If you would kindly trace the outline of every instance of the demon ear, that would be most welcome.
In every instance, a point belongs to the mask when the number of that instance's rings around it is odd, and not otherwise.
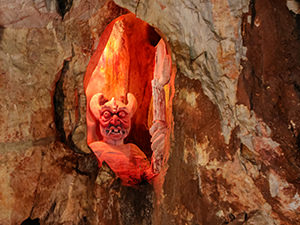
[[[107,100],[102,93],[98,93],[94,95],[93,96],[90,101],[90,109],[93,115],[96,119],[99,119],[100,117],[100,106],[104,104],[104,103],[108,101]]]
[[[137,101],[134,95],[130,93],[128,93],[127,96],[128,104],[125,106],[127,107],[129,111],[131,116],[134,116],[132,115],[136,112],[137,106]]]

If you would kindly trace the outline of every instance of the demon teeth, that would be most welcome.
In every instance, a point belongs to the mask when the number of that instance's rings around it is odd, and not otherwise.
[[[111,133],[116,134],[124,133],[122,134],[126,133],[122,131],[117,129],[109,129],[111,130],[106,130],[106,134],[113,134]]]

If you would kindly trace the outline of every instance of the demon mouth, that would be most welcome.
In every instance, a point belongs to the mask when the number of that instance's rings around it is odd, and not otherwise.
[[[118,135],[116,134],[120,134],[124,135],[125,134],[125,130],[123,130],[120,126],[116,127],[115,126],[111,126],[107,129],[105,129],[106,134],[108,135],[113,134]]]

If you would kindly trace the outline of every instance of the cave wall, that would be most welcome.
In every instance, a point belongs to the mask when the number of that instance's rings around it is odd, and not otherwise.
[[[97,161],[86,145],[86,129],[85,118],[86,104],[83,83],[86,67],[91,56],[98,44],[99,37],[107,25],[115,18],[127,12],[117,6],[111,1],[37,1],[25,0],[23,1],[1,1],[0,20],[1,27],[0,38],[0,77],[1,83],[0,94],[0,134],[0,224],[20,224],[28,218],[43,224],[99,224],[100,212],[105,208],[110,208],[98,196],[100,192],[97,165]],[[106,212],[108,218],[112,212]]]
[[[19,224],[27,218],[38,218],[41,224],[271,224],[300,224],[299,165],[300,60],[299,1],[265,0],[215,0],[153,1],[149,0],[81,1],[22,0],[13,2],[7,0],[0,3],[0,167],[0,224]],[[83,80],[87,64],[98,43],[99,37],[109,23],[120,15],[126,13],[127,9],[156,28],[168,43],[172,53],[174,72],[176,69],[170,154],[163,184],[154,185],[154,190],[147,185],[138,190],[119,187],[110,171],[105,168],[98,170],[96,161],[86,144],[85,103]],[[138,205],[139,199],[147,199]]]

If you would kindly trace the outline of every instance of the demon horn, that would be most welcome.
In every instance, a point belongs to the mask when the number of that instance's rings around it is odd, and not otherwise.
[[[107,101],[102,93],[98,93],[94,95],[93,96],[90,101],[90,109],[95,118],[98,119],[100,118],[100,106],[104,104]]]
[[[131,115],[131,116],[136,112],[137,106],[137,101],[134,95],[130,93],[128,93],[127,96],[128,104],[126,106],[128,109]]]

